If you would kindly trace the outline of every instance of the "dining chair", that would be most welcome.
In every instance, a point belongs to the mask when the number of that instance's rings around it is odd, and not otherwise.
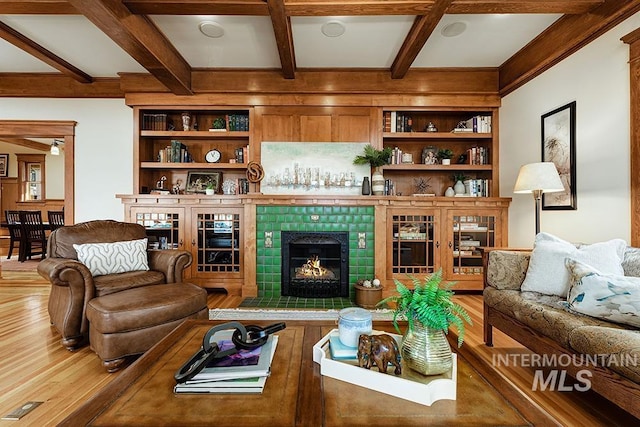
[[[5,210],[5,216],[9,233],[10,238],[9,249],[7,259],[11,258],[14,248],[18,247],[19,253],[23,246],[21,243],[21,236],[20,221],[19,212],[16,210]],[[19,257],[20,260],[20,254]]]
[[[40,254],[43,260],[45,258],[47,242],[44,225],[42,219],[42,213],[39,211],[24,211],[19,211],[21,232],[23,237],[24,249],[20,251],[22,259],[18,259],[23,262],[27,259],[31,259],[32,256]]]
[[[47,214],[50,230],[53,231],[58,228],[65,225],[64,222],[64,211],[48,211]]]

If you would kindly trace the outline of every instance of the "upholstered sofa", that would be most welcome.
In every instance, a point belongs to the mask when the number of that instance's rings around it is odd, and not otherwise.
[[[48,307],[51,323],[62,336],[62,343],[69,351],[85,344],[89,335],[89,323],[86,312],[89,302],[95,298],[147,286],[182,282],[183,270],[193,262],[190,252],[179,250],[157,250],[147,251],[145,245],[144,252],[145,260],[148,264],[148,270],[129,271],[111,274],[94,275],[86,265],[79,261],[79,257],[74,244],[111,243],[141,240],[146,237],[145,229],[141,225],[110,220],[96,220],[69,226],[62,227],[52,232],[48,239],[47,246],[48,257],[39,263],[37,269],[39,274],[52,283]]]
[[[497,328],[539,355],[579,362],[558,366],[575,379],[581,370],[588,369],[590,388],[640,419],[640,331],[635,327],[578,313],[570,309],[567,297],[522,290],[528,270],[533,250],[496,248],[483,250],[484,276],[484,338],[486,345],[493,346],[493,327]],[[621,266],[625,276],[640,276],[640,249],[627,247],[623,251]],[[557,280],[549,275],[549,282]],[[576,380],[573,384],[585,385]],[[586,355],[596,356],[587,360]],[[564,261],[569,266],[569,259]],[[581,366],[581,361],[587,363]]]

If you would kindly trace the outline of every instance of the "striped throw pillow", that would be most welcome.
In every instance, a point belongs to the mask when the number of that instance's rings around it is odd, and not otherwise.
[[[147,252],[147,238],[144,239],[107,243],[72,244],[78,255],[78,260],[86,266],[94,276],[135,271],[144,271],[149,270]]]

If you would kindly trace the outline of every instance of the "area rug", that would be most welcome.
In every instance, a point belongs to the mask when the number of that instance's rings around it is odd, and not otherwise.
[[[16,256],[6,260],[6,256],[3,256],[1,260],[1,267],[3,271],[31,271],[35,272],[38,264],[42,260],[39,258],[35,258],[32,260],[27,260],[23,262],[18,261]]]
[[[337,320],[340,310],[282,310],[260,309],[210,309],[209,314],[209,320]],[[393,311],[386,309],[379,309],[377,310],[370,310],[373,320],[393,320]]]

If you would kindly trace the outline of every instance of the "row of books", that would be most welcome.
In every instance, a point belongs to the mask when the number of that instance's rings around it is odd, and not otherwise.
[[[252,350],[240,350],[236,353],[214,361],[191,379],[183,383],[176,384],[173,391],[177,394],[242,393],[262,393],[271,372],[271,366],[278,342],[278,335],[270,335],[265,344]],[[235,346],[231,340],[232,330],[218,332],[213,336],[212,340],[218,343],[221,351],[227,350]]]
[[[220,131],[249,131],[249,114],[228,114],[224,116],[225,124],[225,128],[213,128],[213,124],[209,130],[213,132]]]
[[[158,162],[181,163],[188,163],[193,162],[193,158],[189,152],[187,146],[180,142],[176,140],[172,140],[170,145],[164,148],[159,150],[157,158]]]
[[[158,114],[150,113],[144,113],[142,120],[142,129],[144,130],[163,131],[167,130],[167,121],[168,117],[166,113],[156,113]]]
[[[473,165],[484,165],[492,163],[489,156],[489,148],[480,146],[476,146],[468,149],[467,152],[468,164]]]
[[[383,132],[413,132],[413,120],[411,116],[406,114],[402,112],[390,111],[385,111],[383,115]]]
[[[249,145],[247,145],[243,147],[239,147],[235,149],[235,157],[236,163],[246,163],[249,157]]]
[[[459,122],[457,126],[451,132],[458,133],[470,132],[475,133],[491,133],[491,123],[492,119],[490,115],[477,115],[467,120]]]
[[[491,180],[487,179],[470,179],[464,181],[465,189],[465,195],[472,197],[490,197]]]

